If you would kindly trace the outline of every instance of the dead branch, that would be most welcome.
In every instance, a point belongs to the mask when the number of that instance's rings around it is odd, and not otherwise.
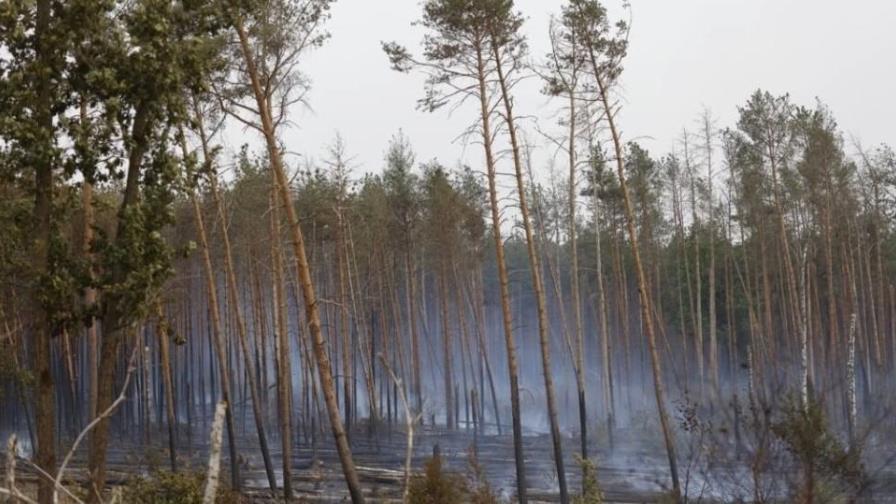
[[[402,380],[396,375],[383,354],[379,352],[378,356],[387,372],[401,394],[399,394],[405,413],[405,417],[407,432],[407,439],[404,470],[404,479],[403,502],[409,502],[409,487],[411,471],[411,466],[413,450],[414,426],[419,420],[423,413],[419,413],[415,416],[412,411],[407,398],[407,393]]]

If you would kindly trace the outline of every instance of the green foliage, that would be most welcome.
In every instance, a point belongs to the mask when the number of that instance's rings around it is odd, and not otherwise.
[[[0,342],[0,383],[15,383],[25,391],[34,384],[34,377],[32,373],[18,365],[15,360],[15,354],[11,344],[7,342]],[[0,399],[7,399],[4,395],[4,388],[0,388]]]
[[[187,119],[187,97],[206,88],[210,73],[221,66],[219,31],[225,27],[216,2],[79,0],[51,3],[42,37],[36,37],[37,10],[35,2],[4,2],[0,10],[0,51],[14,56],[0,58],[0,139],[0,180],[12,187],[22,201],[34,201],[34,195],[47,194],[42,200],[52,203],[49,221],[35,222],[37,215],[6,221],[7,208],[1,209],[4,225],[16,226],[3,235],[21,237],[20,250],[47,248],[47,259],[21,275],[25,293],[38,302],[52,332],[76,329],[75,322],[106,314],[114,325],[126,326],[146,314],[146,304],[171,273],[172,249],[161,234],[170,225],[181,165],[170,144],[172,127]],[[89,265],[71,231],[81,224],[72,218],[80,181],[95,183],[99,192],[111,193],[113,204],[119,208],[116,224],[98,227],[92,249],[95,264]],[[90,286],[98,290],[104,306],[81,306],[73,302]],[[48,166],[50,173],[49,185],[35,186],[34,166]],[[0,269],[19,259],[0,250]],[[31,244],[36,225],[43,241]],[[103,273],[92,279],[90,269]],[[42,118],[33,111],[47,109]]]
[[[595,84],[598,90],[610,88],[622,72],[621,60],[627,55],[629,25],[623,21],[617,21],[612,27],[605,7],[598,0],[569,0],[568,4],[564,6],[561,19],[565,30],[576,39],[583,58],[591,65],[589,72],[599,76],[600,82]]]
[[[861,460],[861,448],[855,448],[848,451],[830,430],[822,405],[814,400],[810,400],[808,405],[803,405],[791,398],[784,406],[779,419],[772,426],[772,430],[785,444],[790,453],[802,467],[804,475],[804,481],[798,493],[804,495],[810,492],[814,495],[822,491],[828,494],[838,493],[845,495],[863,490],[867,482],[866,475]]]
[[[527,46],[519,30],[523,22],[523,16],[516,11],[512,0],[428,0],[423,5],[423,16],[419,23],[427,32],[423,40],[423,56],[425,63],[416,60],[406,48],[395,42],[383,42],[382,47],[394,69],[403,73],[418,68],[427,74],[424,97],[418,100],[418,109],[432,112],[454,101],[474,92],[458,92],[458,90],[475,84],[479,70],[486,71],[494,65],[491,53],[493,41],[501,50],[505,59],[518,61],[526,52]]]
[[[386,156],[386,164],[382,177],[386,190],[386,195],[389,207],[393,209],[389,225],[390,236],[394,242],[402,244],[409,251],[414,238],[420,210],[420,196],[417,190],[418,178],[412,171],[415,163],[415,156],[408,139],[401,131],[400,132],[391,139]]]
[[[604,504],[603,495],[598,481],[596,464],[591,460],[577,456],[577,462],[580,467],[582,475],[582,490],[580,495],[573,497],[572,504]]]
[[[130,479],[125,485],[122,492],[122,501],[131,504],[201,504],[205,485],[205,478],[203,474],[194,472],[187,472],[173,473],[166,471],[159,471],[150,476]],[[235,504],[240,502],[239,498],[227,489],[219,489],[218,494],[215,500],[217,504]]]

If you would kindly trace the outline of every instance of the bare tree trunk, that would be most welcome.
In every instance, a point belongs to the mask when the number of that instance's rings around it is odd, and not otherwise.
[[[415,398],[416,409],[415,410],[417,414],[421,414],[423,409],[419,349],[419,342],[417,322],[416,303],[417,290],[412,261],[412,255],[410,243],[405,254],[406,304],[411,343],[411,349],[413,388],[413,394]]]
[[[163,380],[168,428],[169,448],[169,453],[171,468],[172,472],[177,472],[176,443],[176,437],[177,421],[175,411],[175,397],[173,381],[171,370],[171,362],[169,341],[170,333],[170,327],[168,322],[164,317],[163,309],[161,305],[161,301],[157,301],[156,310],[156,336],[159,342],[160,352],[160,358],[162,365]]]
[[[596,182],[593,190],[595,247],[598,302],[598,310],[601,330],[603,389],[605,406],[607,410],[607,425],[609,446],[612,451],[614,444],[613,432],[615,427],[615,403],[612,371],[611,367],[612,351],[609,330],[609,314],[605,291],[603,267],[603,250],[602,252],[600,221],[601,221],[600,206]]]
[[[211,321],[212,340],[218,361],[221,395],[226,411],[226,424],[228,437],[231,471],[232,486],[237,491],[240,487],[239,466],[238,462],[233,414],[233,402],[231,398],[231,379],[221,325],[220,312],[214,274],[203,216],[195,193],[191,192],[190,196],[194,212],[194,216],[200,241],[200,246],[206,283],[206,290]]]
[[[365,385],[367,389],[370,414],[369,415],[369,434],[373,434],[374,429],[380,417],[379,408],[375,391],[375,378],[373,374],[373,363],[369,361],[370,346],[373,336],[364,313],[358,306],[355,288],[356,283],[352,281],[352,269],[356,278],[360,278],[357,267],[356,255],[354,251],[354,242],[352,238],[351,229],[347,226],[346,234],[348,242],[347,256],[349,264],[353,266],[349,273],[347,280],[354,318],[360,326],[358,330],[363,335],[359,337],[359,345],[361,349],[362,371],[364,373]]]
[[[270,193],[270,224],[273,295],[273,321],[276,328],[274,341],[276,361],[279,427],[281,435],[283,482],[284,499],[289,501],[292,497],[291,473],[292,459],[291,407],[292,391],[290,349],[287,322],[287,311],[284,287],[283,259],[281,251],[279,206],[276,200],[275,182]]]
[[[808,264],[805,252],[802,258],[800,271],[799,284],[799,303],[800,309],[798,314],[799,319],[800,361],[800,377],[801,397],[803,406],[807,411],[809,407],[810,372],[809,359],[810,343],[808,339],[808,324],[809,320],[808,307],[808,299],[809,295],[807,283],[808,271]]]
[[[542,278],[541,266],[536,248],[533,226],[530,220],[523,177],[522,161],[508,83],[504,74],[500,50],[494,33],[491,33],[491,47],[500,87],[500,95],[504,110],[504,116],[510,138],[512,155],[514,163],[520,208],[526,237],[527,248],[536,300],[540,343],[547,407],[560,494],[561,504],[567,504],[569,500],[563,456],[562,443],[557,415],[556,403],[550,354],[549,320],[547,316],[546,301]]]
[[[579,278],[576,211],[577,180],[575,143],[576,135],[576,111],[574,94],[570,90],[569,101],[569,134],[568,147],[569,169],[568,198],[569,220],[568,227],[571,256],[571,264],[572,298],[576,340],[576,374],[578,396],[581,454],[583,458],[587,458],[587,420],[585,378],[585,351],[583,323],[581,309],[581,298]]]
[[[237,18],[236,26],[247,71],[255,97],[270,161],[292,236],[294,258],[305,305],[307,318],[313,344],[313,349],[333,435],[350,494],[354,504],[364,503],[364,499],[345,430],[340,417],[333,379],[331,363],[326,351],[326,344],[322,336],[319,309],[311,274],[310,266],[306,255],[303,235],[290,194],[288,182],[282,160],[282,156],[276,136],[269,102],[261,86],[247,34],[241,20]]]
[[[33,350],[35,385],[35,410],[37,433],[36,461],[38,466],[52,476],[56,470],[56,423],[55,386],[51,370],[51,338],[50,315],[39,301],[41,293],[33,292],[35,304],[39,308],[35,315],[33,332],[35,339]],[[51,217],[53,201],[53,170],[52,161],[46,153],[38,156],[35,172],[34,224],[35,228],[33,258],[36,275],[49,274],[50,263],[49,252],[51,237]],[[44,69],[54,57],[50,53],[50,21],[52,6],[50,0],[39,0],[36,4],[36,21],[34,34],[36,42],[36,55]],[[37,80],[37,99],[35,111],[35,120],[48,139],[52,137],[53,121],[51,107],[51,85],[49,73],[45,72]],[[50,504],[52,499],[53,483],[44,478],[38,478],[38,503]]]
[[[500,436],[502,432],[499,409],[493,375],[485,342],[485,336],[486,332],[485,327],[484,302],[479,303],[478,308],[474,306],[474,303],[471,291],[467,283],[458,278],[457,280],[465,290],[465,298],[467,301],[467,307],[473,315],[476,326],[477,338],[476,337],[480,360],[484,365],[493,405],[493,411],[498,434]],[[485,415],[481,410],[480,415]]]
[[[343,393],[344,415],[344,421],[350,441],[352,422],[352,391],[353,376],[350,357],[352,347],[348,313],[348,298],[346,286],[346,276],[348,268],[347,259],[347,251],[344,241],[344,221],[342,195],[340,195],[336,210],[337,221],[336,238],[336,246],[338,286],[340,321],[339,327],[341,336],[342,357]]]
[[[648,286],[641,260],[631,202],[625,176],[623,152],[620,136],[616,126],[614,111],[595,56],[589,44],[591,64],[599,90],[600,100],[603,106],[613,142],[619,180],[621,186],[628,233],[630,238],[635,269],[637,278],[642,317],[649,347],[653,374],[654,388],[659,417],[669,462],[674,498],[678,501],[681,495],[675,449],[674,435],[670,425],[667,411],[661,364],[657,348]]]
[[[716,283],[715,275],[716,271],[715,241],[716,237],[714,216],[715,210],[713,194],[713,166],[712,162],[713,146],[713,128],[709,111],[706,111],[703,117],[703,129],[706,153],[707,187],[708,192],[707,199],[707,228],[709,252],[708,281],[709,325],[709,360],[713,391],[713,399],[718,401],[721,396],[719,380],[719,354],[717,336]]]
[[[443,349],[444,383],[444,389],[446,409],[446,427],[450,430],[455,428],[456,422],[453,412],[454,408],[453,393],[454,387],[452,373],[452,340],[448,316],[447,293],[445,259],[442,259],[439,276],[439,289],[440,315],[442,330]]]
[[[517,354],[515,340],[513,334],[513,325],[509,287],[509,279],[506,266],[504,245],[501,235],[501,222],[496,185],[496,171],[495,160],[492,148],[493,135],[490,120],[491,116],[490,105],[486,89],[486,74],[482,48],[477,46],[477,73],[483,143],[486,159],[489,199],[492,221],[492,235],[495,247],[499,282],[503,325],[507,355],[510,392],[517,490],[517,498],[520,504],[528,503],[522,435]]]
[[[699,384],[699,392],[700,400],[704,399],[705,383],[705,350],[703,324],[702,299],[702,283],[701,258],[699,242],[699,224],[700,220],[696,203],[696,172],[691,163],[689,148],[689,139],[687,131],[683,131],[684,152],[686,168],[690,179],[690,198],[692,218],[692,234],[695,269],[695,307],[694,311],[696,360],[698,368]]]
[[[221,401],[216,407],[212,429],[210,437],[210,452],[207,472],[206,485],[204,491],[203,504],[213,504],[216,502],[217,490],[219,479],[223,423],[227,406],[227,401]]]
[[[95,320],[91,318],[86,329],[87,337],[87,374],[89,382],[88,417],[92,420],[96,415],[96,409],[98,370],[98,333]],[[91,280],[94,275],[91,250],[94,229],[93,185],[90,180],[85,179],[82,183],[81,200],[83,211],[82,252],[88,263],[88,274]],[[97,296],[96,288],[89,287],[84,290],[84,297],[83,302],[86,307],[92,307],[96,302]],[[86,102],[83,98],[80,103],[80,119],[82,123],[87,121],[87,107]]]
[[[855,341],[856,315],[852,314],[849,327],[847,345],[847,396],[848,426],[849,441],[851,450],[855,448],[857,429],[856,384],[856,376],[855,369],[856,365],[855,352]]]

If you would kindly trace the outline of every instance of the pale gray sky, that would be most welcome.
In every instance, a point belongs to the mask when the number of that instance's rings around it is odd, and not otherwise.
[[[632,0],[633,20],[630,50],[622,80],[625,105],[620,119],[626,139],[639,138],[656,156],[674,149],[683,127],[695,128],[697,116],[704,106],[711,108],[720,126],[734,125],[736,110],[758,86],[777,94],[789,91],[797,104],[813,105],[816,95],[831,108],[848,140],[853,134],[868,146],[883,142],[896,143],[896,64],[896,1],[886,0]],[[422,94],[422,76],[394,73],[380,47],[381,40],[396,40],[418,53],[422,30],[410,24],[420,16],[420,0],[337,0],[328,26],[333,38],[309,57],[303,69],[314,83],[308,99],[313,110],[296,110],[293,115],[296,125],[284,135],[288,150],[320,158],[338,130],[342,134],[355,161],[355,173],[380,170],[388,139],[401,127],[411,139],[420,161],[436,157],[450,167],[462,160],[476,166],[481,160],[480,146],[450,143],[475,116],[475,109],[460,109],[449,116],[446,110],[432,114],[415,111],[415,102]],[[550,14],[560,11],[561,0],[517,0],[517,7],[528,18],[525,26],[533,57],[540,58],[547,52],[547,27]],[[558,107],[539,93],[535,82],[516,93],[519,112],[544,117],[544,127],[551,126],[550,114]],[[621,0],[607,0],[611,13],[621,14]]]

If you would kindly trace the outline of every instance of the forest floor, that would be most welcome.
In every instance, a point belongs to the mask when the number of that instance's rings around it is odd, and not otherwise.
[[[618,429],[613,454],[591,446],[589,456],[597,462],[597,476],[607,504],[663,502],[670,484],[666,459],[655,437],[636,430]],[[511,435],[476,435],[470,430],[447,431],[441,428],[421,427],[414,437],[413,469],[419,472],[437,445],[443,461],[443,469],[469,476],[471,469],[471,450],[476,447],[476,460],[486,480],[499,496],[506,498],[515,493],[515,468]],[[400,503],[404,484],[405,432],[383,428],[373,436],[363,428],[353,433],[352,444],[354,458],[365,493],[371,503]],[[305,445],[293,452],[292,479],[295,502],[312,503],[348,502],[348,495],[337,455],[328,436],[321,435],[318,449]],[[139,440],[133,443],[121,442],[110,445],[108,482],[112,486],[127,485],[132,478],[168,468],[167,452],[160,443],[146,444]],[[524,436],[528,493],[532,503],[560,502],[550,437],[544,433]],[[686,454],[678,454],[682,481],[692,500],[704,502],[735,502],[740,500],[718,497],[719,488],[729,485],[749,485],[750,475],[742,469],[715,465],[713,483],[707,483],[708,476],[693,468]],[[242,434],[238,443],[243,497],[247,503],[277,502],[270,493],[265,472],[254,436],[247,432]],[[875,475],[873,502],[896,502],[896,465],[887,465]],[[577,460],[578,438],[566,436],[564,442],[568,489],[576,495],[581,487],[581,469]],[[65,481],[69,487],[80,487],[87,479],[85,454],[79,452],[73,459]],[[207,450],[205,446],[195,446],[190,455],[183,442],[179,465],[203,472]],[[27,464],[19,463],[17,481],[19,490],[32,494],[38,475]],[[278,486],[282,484],[281,457],[277,442],[271,442]],[[222,485],[228,481],[227,472],[229,461],[222,461]],[[165,439],[160,432],[157,440]]]

